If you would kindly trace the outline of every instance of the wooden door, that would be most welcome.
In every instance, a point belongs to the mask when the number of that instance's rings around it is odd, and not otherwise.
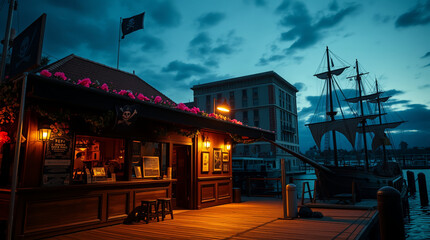
[[[176,207],[180,208],[191,209],[191,201],[190,197],[191,191],[191,157],[190,150],[191,150],[190,146],[182,145],[173,145],[173,160],[176,164],[172,166],[175,173],[177,181],[174,188],[175,193],[173,194],[176,198]]]

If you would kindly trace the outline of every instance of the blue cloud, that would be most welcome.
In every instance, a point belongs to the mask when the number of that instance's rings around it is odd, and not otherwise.
[[[290,47],[286,49],[286,53],[292,53],[299,49],[304,49],[313,45],[323,38],[322,31],[333,27],[339,24],[346,17],[353,14],[360,7],[357,5],[353,5],[340,10],[332,14],[323,17],[316,21],[310,15],[305,5],[301,2],[297,2],[292,6],[291,13],[285,16],[280,22],[281,25],[287,27],[292,27],[290,30],[281,34],[281,41],[294,41]],[[312,22],[316,22],[313,25]]]
[[[308,88],[306,88],[306,84],[302,82],[298,82],[293,84],[299,91],[304,91]]]
[[[151,2],[151,4],[147,7],[151,8],[151,11],[148,11],[148,15],[159,25],[163,27],[175,27],[179,26],[180,23],[182,18],[181,15],[176,7],[172,2],[173,1],[166,1],[160,2],[154,1],[156,2]]]
[[[240,50],[238,47],[241,43],[243,41],[241,37],[236,37],[234,31],[230,31],[225,37],[220,37],[213,41],[207,32],[202,32],[200,33],[190,41],[188,48],[188,53],[191,58],[195,58],[203,61],[206,66],[217,67],[219,60],[222,55],[230,55]]]
[[[280,41],[287,42],[292,42],[290,46],[281,52],[273,51],[270,56],[261,57],[256,65],[266,65],[272,62],[276,62],[284,59],[283,55],[289,55],[293,54],[298,50],[305,49],[314,45],[322,39],[324,38],[322,31],[332,28],[340,24],[345,18],[354,14],[359,9],[359,5],[353,4],[340,10],[337,1],[334,1],[329,4],[328,9],[331,12],[318,19],[311,16],[307,8],[303,2],[292,2],[284,0],[276,9],[275,12],[284,15],[279,22],[279,24],[284,27],[289,28],[289,30],[282,33],[281,32]],[[297,61],[301,61],[302,58],[298,58]]]
[[[333,11],[337,11],[339,8],[339,6],[336,0],[333,0],[329,5],[329,10]]]
[[[428,1],[425,3],[419,3],[413,8],[407,12],[403,14],[398,17],[395,23],[396,28],[407,27],[422,25],[425,25],[430,23],[430,0],[426,0]]]
[[[176,60],[171,62],[161,70],[164,72],[176,72],[175,80],[183,80],[189,78],[194,75],[197,74],[197,75],[204,74],[208,72],[208,69],[202,66],[196,64],[192,64],[186,63]]]
[[[259,66],[263,66],[267,65],[272,62],[276,62],[282,60],[286,58],[286,55],[276,55],[278,54],[265,58],[267,57],[262,57],[258,60],[260,61],[255,65]]]
[[[282,12],[287,11],[290,6],[291,1],[287,0],[283,0],[281,4],[276,8],[275,12],[278,13],[284,13]]]
[[[225,20],[225,14],[217,12],[211,12],[200,16],[197,20],[199,29],[201,29],[215,26],[216,25],[222,21],[224,18]]]
[[[426,54],[421,57],[421,58],[425,58],[430,57],[430,52],[427,52]]]

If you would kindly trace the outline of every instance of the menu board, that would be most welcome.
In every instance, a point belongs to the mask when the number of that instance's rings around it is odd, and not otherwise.
[[[159,159],[158,157],[146,156],[144,156],[142,157],[143,161],[143,176],[144,178],[153,177],[158,177],[160,176]]]
[[[70,182],[71,173],[72,153],[72,138],[69,136],[64,134],[60,136],[52,132],[50,140],[46,144],[43,171],[43,185],[49,186],[68,185]]]

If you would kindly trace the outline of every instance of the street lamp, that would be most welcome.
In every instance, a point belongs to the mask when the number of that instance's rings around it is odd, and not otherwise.
[[[216,99],[214,99],[213,104],[213,112],[216,113],[216,109],[217,110],[223,113],[228,113],[230,112],[230,108],[228,104],[227,103],[226,99],[224,97],[224,101],[220,104],[217,105],[216,103]]]

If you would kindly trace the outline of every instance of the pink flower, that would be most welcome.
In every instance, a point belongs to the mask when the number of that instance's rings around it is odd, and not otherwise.
[[[117,94],[121,95],[125,96],[123,95],[128,95],[128,91],[124,90],[120,90]]]
[[[64,80],[67,80],[67,78],[63,72],[57,72],[53,75],[56,77],[60,78]]]
[[[105,91],[108,92],[109,90],[109,88],[107,84],[105,82],[100,88]]]
[[[235,119],[232,119],[231,122],[237,124],[242,125],[242,122],[239,121]]]
[[[142,101],[147,101],[151,100],[142,94],[140,92],[137,96],[137,100],[138,99]]]
[[[215,113],[211,113],[207,116],[214,118],[218,118],[217,117]]]
[[[49,71],[45,69],[41,71],[40,74],[41,75],[47,77],[51,77],[52,75],[53,74],[49,72]]]
[[[176,108],[181,110],[190,112],[191,110],[183,103],[179,103],[176,107]]]
[[[189,111],[195,114],[198,114],[200,111],[200,109],[196,107],[194,107]]]
[[[90,79],[88,78],[84,78],[86,79],[78,80],[77,84],[80,85],[87,87],[87,88],[90,87],[90,86],[92,83]]]
[[[3,131],[0,131],[0,146],[4,144],[4,143],[8,143],[10,141],[10,137],[9,137],[7,132]]]
[[[160,96],[156,96],[154,100],[154,103],[157,104],[161,102],[162,102],[162,98]]]
[[[127,96],[128,94],[128,98],[129,97],[133,99],[135,99],[135,97],[132,92],[128,92]]]

